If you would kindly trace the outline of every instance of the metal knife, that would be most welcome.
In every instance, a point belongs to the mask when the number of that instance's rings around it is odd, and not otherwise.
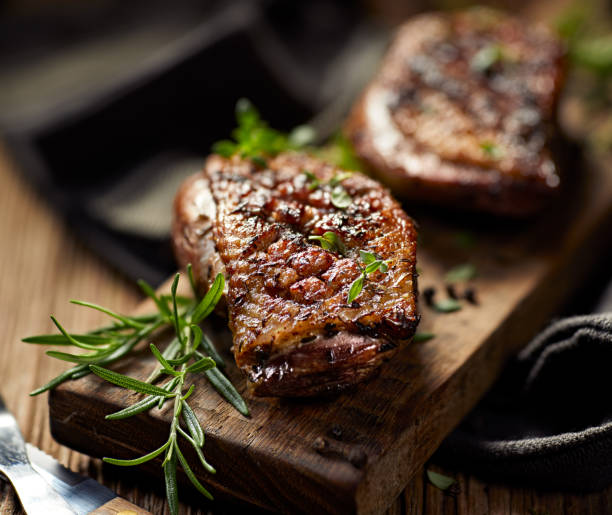
[[[126,514],[145,515],[150,513],[130,503],[96,481],[77,474],[62,466],[54,459],[35,447],[25,443],[15,419],[5,406],[0,395],[0,474],[6,477],[14,486],[24,509],[28,515],[52,514],[67,515],[95,513],[99,515]]]
[[[109,515],[117,513],[145,515],[151,513],[132,504],[95,480],[76,473],[65,467],[52,457],[34,446],[26,443],[26,451],[32,467],[42,478],[67,504],[71,514],[83,515],[92,514]],[[45,513],[57,513],[50,510],[50,505],[45,504]],[[0,478],[5,476],[0,472]]]
[[[57,513],[59,515],[67,515],[75,513],[63,498],[53,490],[33,468],[28,458],[25,447],[25,443],[14,417],[7,409],[1,396],[0,398],[0,470],[14,486],[24,509],[29,514]]]
[[[144,515],[151,513],[120,497],[113,491],[91,478],[80,475],[63,466],[53,458],[34,446],[26,444],[27,453],[33,467],[54,490],[64,498],[76,515],[97,514],[102,515],[119,513]]]

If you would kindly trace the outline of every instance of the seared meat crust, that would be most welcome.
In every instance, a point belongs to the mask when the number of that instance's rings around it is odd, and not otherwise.
[[[416,305],[416,233],[413,222],[380,184],[357,172],[341,183],[353,200],[345,210],[334,207],[331,201],[331,187],[324,183],[343,171],[307,155],[286,153],[269,160],[267,169],[258,168],[250,161],[235,157],[227,159],[214,155],[208,159],[203,172],[188,180],[178,193],[175,205],[174,240],[177,256],[182,266],[190,261],[198,264],[195,278],[205,286],[213,277],[209,263],[212,256],[220,256],[228,281],[227,302],[236,364],[246,373],[252,390],[256,395],[307,396],[341,389],[367,378],[396,350],[399,344],[413,336],[418,320]],[[369,275],[359,296],[348,306],[347,298],[350,285],[361,273],[360,249],[376,253],[390,264],[387,274],[378,271]],[[323,249],[318,243],[308,240],[308,235],[321,235],[327,231],[334,231],[348,247],[345,255]],[[215,205],[213,224],[210,209],[197,201],[209,190]],[[304,169],[317,176],[322,185],[312,189]]]
[[[418,16],[401,27],[384,60],[380,71],[353,109],[344,129],[359,155],[397,194],[409,198],[509,215],[527,215],[541,208],[549,197],[558,189],[560,180],[548,147],[563,77],[563,48],[545,29],[490,9],[479,8],[450,14],[435,13]]]

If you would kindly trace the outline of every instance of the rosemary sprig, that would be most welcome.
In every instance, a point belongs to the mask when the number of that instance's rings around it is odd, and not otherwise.
[[[349,293],[347,299],[347,304],[351,304],[360,294],[363,288],[364,283],[367,279],[368,275],[378,270],[383,273],[388,272],[388,263],[373,253],[368,251],[360,250],[359,252],[361,261],[366,265],[361,274],[358,278],[354,280],[349,289]]]
[[[188,401],[195,388],[194,383],[183,393],[190,377],[202,373],[219,393],[243,415],[249,416],[248,407],[236,389],[220,370],[225,364],[212,343],[203,333],[198,324],[212,312],[223,293],[225,280],[220,273],[203,299],[199,301],[190,265],[187,270],[194,295],[192,299],[176,295],[180,274],[176,274],[171,289],[171,295],[159,295],[146,283],[140,280],[139,285],[145,294],[151,298],[157,308],[157,313],[144,316],[126,316],[94,304],[78,301],[73,303],[104,312],[115,321],[111,324],[85,334],[72,334],[67,332],[56,319],[51,317],[61,334],[33,336],[22,340],[29,343],[72,346],[90,351],[86,354],[72,354],[48,350],[50,356],[78,364],[30,394],[35,395],[52,388],[66,380],[82,376],[92,372],[112,384],[144,394],[144,398],[124,409],[106,416],[110,420],[124,419],[157,407],[161,409],[168,400],[173,399],[173,414],[167,442],[159,448],[141,457],[129,460],[104,458],[107,463],[123,466],[139,465],[164,454],[163,466],[169,507],[173,515],[178,513],[178,492],[176,480],[176,469],[178,462],[195,488],[208,498],[213,497],[197,479],[180,448],[179,439],[192,445],[205,470],[214,474],[216,470],[206,460],[203,453],[204,432]],[[152,342],[150,348],[159,365],[145,382],[103,368],[129,353],[137,343],[163,328],[174,328],[175,336],[162,353]],[[152,384],[163,376],[167,380],[160,385]]]

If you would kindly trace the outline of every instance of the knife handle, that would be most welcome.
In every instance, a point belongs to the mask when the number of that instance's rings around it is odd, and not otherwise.
[[[90,513],[89,515],[153,515],[149,512],[139,507],[120,497],[116,497]]]

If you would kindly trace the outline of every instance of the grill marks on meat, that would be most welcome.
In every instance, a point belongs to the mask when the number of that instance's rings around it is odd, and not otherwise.
[[[528,214],[538,209],[559,186],[559,177],[548,147],[558,98],[563,78],[563,48],[544,28],[527,25],[523,20],[482,8],[451,14],[429,14],[418,16],[400,28],[378,75],[355,106],[346,126],[346,131],[358,154],[398,193],[408,197],[514,215]]]
[[[199,270],[206,270],[211,241],[224,266],[228,284],[227,300],[230,326],[234,339],[233,351],[238,365],[247,375],[252,391],[257,395],[304,396],[342,389],[369,377],[384,360],[391,356],[399,343],[412,337],[418,321],[415,299],[416,232],[412,221],[390,195],[375,181],[357,173],[341,183],[354,201],[345,211],[335,208],[331,202],[331,190],[327,185],[312,190],[303,171],[308,170],[324,183],[341,171],[305,154],[287,153],[270,160],[267,169],[256,168],[251,162],[237,157],[227,159],[214,155],[209,158],[202,173],[188,181],[178,194],[175,206],[174,241],[180,263],[199,258]],[[370,274],[361,293],[351,305],[346,303],[350,284],[361,274],[359,249],[374,252],[389,262],[389,272]],[[326,250],[306,238],[310,235],[320,235],[331,230],[342,238],[348,250],[346,256]],[[199,187],[208,187],[215,205],[215,218],[210,231],[204,231],[198,224],[203,220],[210,222],[210,212],[193,202]],[[209,281],[211,277],[198,271],[197,281]]]

